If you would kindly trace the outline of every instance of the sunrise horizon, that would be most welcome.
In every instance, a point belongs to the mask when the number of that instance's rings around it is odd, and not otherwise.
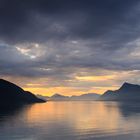
[[[60,3],[56,1],[54,3],[49,1],[48,3],[42,0],[38,6],[38,2],[25,2],[25,6],[17,2],[13,3],[11,7],[9,7],[9,11],[5,11],[6,1],[3,5],[3,12],[8,14],[3,14],[0,26],[0,69],[0,77],[16,83],[26,90],[28,90],[37,94],[42,94],[51,95],[54,93],[61,93],[65,95],[77,95],[89,92],[93,92],[101,94],[108,90],[116,90],[122,83],[127,81],[131,83],[140,84],[140,63],[139,65],[140,50],[139,46],[140,42],[140,38],[138,33],[139,27],[139,20],[132,13],[137,16],[137,11],[138,9],[135,2],[128,2],[130,3],[120,5],[121,2],[112,2],[108,0],[107,5],[103,1],[103,5],[99,2],[93,1],[79,3],[78,1],[66,2],[62,0]],[[18,5],[22,9],[19,11]],[[112,7],[110,10],[110,4]]]
[[[140,0],[0,0],[0,140],[140,140],[140,47]]]
[[[80,91],[80,88],[79,90],[77,89],[65,87],[45,87],[41,88],[36,86],[40,85],[42,85],[38,83],[36,84],[29,83],[25,84],[32,87],[23,87],[17,82],[18,81],[14,82],[14,80],[12,81],[8,81],[14,83],[20,86],[26,91],[32,92],[32,93],[36,95],[49,96],[49,97],[55,94],[59,94],[65,96],[77,96],[90,93],[93,93],[101,95],[105,93],[106,91],[111,90],[116,90],[120,88],[123,84],[127,82],[128,83],[130,82],[125,81],[120,84],[121,85],[116,85],[109,87],[94,87],[94,88],[83,91]],[[8,80],[10,79],[8,78],[4,78],[4,77],[1,79]],[[130,83],[133,84],[137,84],[135,83]]]

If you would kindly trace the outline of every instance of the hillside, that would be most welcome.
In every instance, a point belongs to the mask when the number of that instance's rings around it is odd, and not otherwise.
[[[7,107],[14,106],[22,104],[33,103],[41,103],[46,101],[43,100],[38,98],[33,94],[31,92],[25,91],[20,87],[8,81],[1,79],[0,80],[0,107]]]
[[[102,100],[108,100],[113,101],[111,100],[116,101],[140,101],[140,85],[137,85],[128,83],[124,83],[118,90],[112,91],[110,90],[106,92],[102,95],[101,95],[99,99]]]

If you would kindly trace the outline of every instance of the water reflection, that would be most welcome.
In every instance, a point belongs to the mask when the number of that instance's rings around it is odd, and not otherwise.
[[[5,107],[1,108],[0,109],[0,123],[2,123],[9,120],[11,121],[12,117],[14,120],[18,113],[19,115],[20,111],[21,113],[22,111],[24,107],[25,106],[12,106],[9,108],[3,108]]]
[[[120,111],[124,117],[129,117],[139,115],[140,111],[140,103],[138,102],[119,102],[118,105],[118,109],[119,107]]]
[[[0,133],[0,139],[4,140],[13,139],[24,140],[22,139],[33,140],[41,140],[46,139],[59,140],[81,140],[85,139],[89,140],[94,138],[95,140],[117,139],[122,140],[126,139],[130,140],[140,140],[140,125],[139,127],[140,119],[140,103],[128,103],[106,102],[85,102],[79,101],[81,102],[50,102],[43,104],[36,104],[22,107],[22,108],[12,114],[6,115],[0,114]]]

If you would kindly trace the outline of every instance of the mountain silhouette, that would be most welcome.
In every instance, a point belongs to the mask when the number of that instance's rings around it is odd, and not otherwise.
[[[69,100],[69,96],[65,96],[57,93],[53,95],[49,98],[49,100],[56,101],[64,101]]]
[[[42,99],[52,101],[71,101],[86,100],[97,100],[100,96],[100,95],[95,93],[91,93],[83,94],[78,96],[72,95],[74,96],[65,96],[57,93],[51,96],[51,97],[39,95],[36,95]]]
[[[48,96],[46,96],[38,94],[36,96],[41,99],[46,101],[49,100],[50,97]]]
[[[95,93],[86,93],[88,94],[84,94],[77,96],[71,96],[71,100],[97,100],[98,99],[100,95]]]
[[[31,92],[25,91],[23,89],[16,85],[8,81],[1,79],[0,80],[0,107],[9,107],[18,105],[22,104],[31,103],[41,103],[46,101],[43,100],[38,98],[33,94]]]
[[[124,83],[118,90],[113,91],[109,90],[104,93],[104,94],[100,96],[99,100],[118,101],[140,101],[140,85],[137,85],[128,83]]]

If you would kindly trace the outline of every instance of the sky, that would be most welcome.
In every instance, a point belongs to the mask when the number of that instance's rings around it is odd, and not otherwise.
[[[36,94],[49,95],[49,96],[55,93],[60,93],[64,95],[77,95],[85,93],[99,93],[101,94],[107,90],[114,90],[121,86],[125,82],[140,84],[140,6],[140,0],[26,0],[22,1],[16,0],[0,0],[0,77],[15,83],[23,88]]]

